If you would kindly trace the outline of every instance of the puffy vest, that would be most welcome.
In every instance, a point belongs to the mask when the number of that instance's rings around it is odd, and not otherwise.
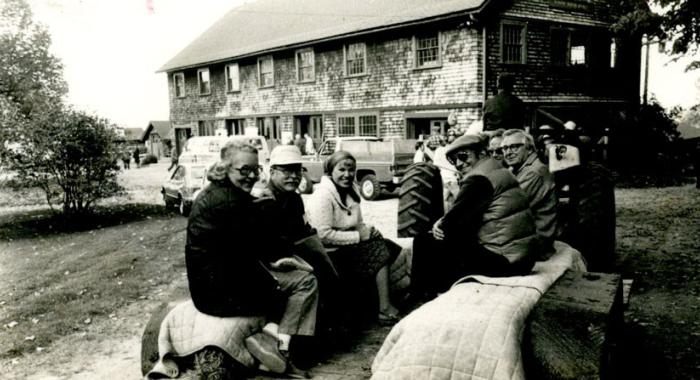
[[[527,195],[520,187],[517,180],[510,171],[503,167],[501,163],[491,158],[488,158],[478,163],[466,176],[481,175],[488,179],[494,190],[494,196],[482,220],[483,224],[478,232],[479,243],[489,251],[504,256],[512,263],[519,261],[528,256],[534,256],[539,246],[539,238],[536,231],[535,220],[530,210]]]

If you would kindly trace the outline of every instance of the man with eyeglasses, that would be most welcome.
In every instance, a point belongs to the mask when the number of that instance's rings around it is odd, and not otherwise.
[[[324,325],[318,330],[327,334],[339,317],[340,308],[338,302],[339,281],[337,272],[325,251],[323,245],[314,228],[309,224],[301,195],[297,191],[303,172],[301,151],[294,145],[282,145],[274,148],[270,156],[270,178],[257,203],[261,209],[263,218],[267,223],[269,231],[275,231],[274,236],[270,236],[278,247],[277,251],[293,254],[291,258],[284,258],[274,264],[278,269],[291,268],[302,268],[308,263],[312,268],[324,295],[321,301],[322,317],[318,320]],[[294,344],[310,347],[314,342],[307,339],[306,341],[299,340]],[[305,349],[305,353],[312,357],[311,349]],[[301,358],[300,362],[308,361],[313,357]]]
[[[500,146],[503,138],[503,130],[499,129],[489,133],[488,147],[487,151],[491,157],[500,162],[506,167],[507,166],[503,159],[503,152]]]
[[[533,137],[522,130],[512,129],[504,132],[501,147],[503,151],[505,161],[517,179],[521,187],[527,195],[531,210],[535,218],[538,234],[543,237],[543,249],[551,251],[557,230],[557,207],[558,201],[554,179],[548,168],[538,158]]]
[[[413,289],[419,299],[432,298],[437,293],[446,291],[454,281],[468,274],[480,274],[492,276],[508,276],[528,273],[534,263],[532,258],[539,246],[534,221],[524,193],[511,173],[500,163],[486,153],[486,136],[464,134],[447,147],[447,157],[461,173],[460,190],[451,209],[435,223],[430,232],[416,236],[413,243],[414,255],[412,270]]]
[[[222,148],[221,162],[210,170],[211,184],[204,188],[194,202],[187,226],[186,261],[190,294],[195,306],[201,313],[221,317],[264,316],[279,331],[271,333],[278,339],[278,347],[266,350],[262,341],[249,338],[245,341],[249,351],[263,363],[284,363],[281,370],[298,377],[309,377],[291,364],[284,353],[288,352],[292,336],[313,336],[315,331],[318,290],[316,279],[310,271],[283,265],[285,253],[279,251],[264,220],[260,219],[261,212],[250,193],[260,174],[257,149],[250,144],[231,141]]]

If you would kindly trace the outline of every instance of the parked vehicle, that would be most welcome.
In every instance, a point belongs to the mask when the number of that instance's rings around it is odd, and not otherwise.
[[[375,137],[339,137],[326,140],[319,148],[316,154],[304,156],[307,161],[303,165],[309,180],[314,183],[320,182],[323,172],[323,163],[328,156],[337,151],[343,150],[351,153],[357,161],[356,179],[360,187],[361,196],[368,200],[375,200],[380,194],[382,189],[392,191],[397,187],[406,168],[412,164],[415,147],[415,140],[394,139],[385,140]]]
[[[166,208],[178,207],[180,213],[185,216],[189,214],[192,204],[198,193],[207,183],[206,176],[206,171],[209,165],[203,162],[195,163],[188,162],[179,164],[169,179],[163,185],[161,191]]]
[[[259,161],[260,166],[269,163],[270,150],[266,139],[262,136],[255,136],[235,135],[233,136],[199,136],[188,139],[178,160],[179,163],[188,162],[204,162],[213,163],[220,159],[220,152],[222,147],[229,141],[239,141],[248,143],[254,146],[258,149]]]

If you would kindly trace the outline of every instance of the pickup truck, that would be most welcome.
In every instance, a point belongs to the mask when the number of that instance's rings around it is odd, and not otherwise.
[[[309,180],[314,183],[318,183],[323,175],[323,163],[332,153],[342,150],[350,152],[355,158],[357,162],[356,180],[360,187],[360,194],[364,199],[373,200],[379,196],[382,188],[392,192],[398,186],[406,168],[413,163],[413,158],[415,151],[415,140],[395,139],[385,140],[375,137],[338,137],[325,140],[315,154],[303,156],[306,162],[302,163]]]

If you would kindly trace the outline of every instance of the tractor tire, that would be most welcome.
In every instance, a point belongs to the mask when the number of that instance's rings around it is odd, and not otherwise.
[[[616,258],[615,253],[616,237],[615,233],[616,223],[614,184],[612,175],[608,169],[598,163],[592,162],[582,166],[572,189],[570,203],[570,230],[568,234],[571,240],[570,244],[582,253],[588,264],[588,271],[609,273],[613,271]]]
[[[375,200],[381,193],[381,186],[375,175],[371,174],[366,174],[360,181],[360,193],[363,198],[367,200]]]
[[[414,237],[419,234],[430,230],[435,222],[444,215],[444,208],[442,184],[442,180],[439,169],[430,163],[417,163],[408,167],[402,179],[399,194],[398,221],[398,237]]]
[[[311,194],[313,191],[313,183],[310,177],[305,173],[303,173],[302,176],[300,183],[298,187],[298,192],[301,194]]]

